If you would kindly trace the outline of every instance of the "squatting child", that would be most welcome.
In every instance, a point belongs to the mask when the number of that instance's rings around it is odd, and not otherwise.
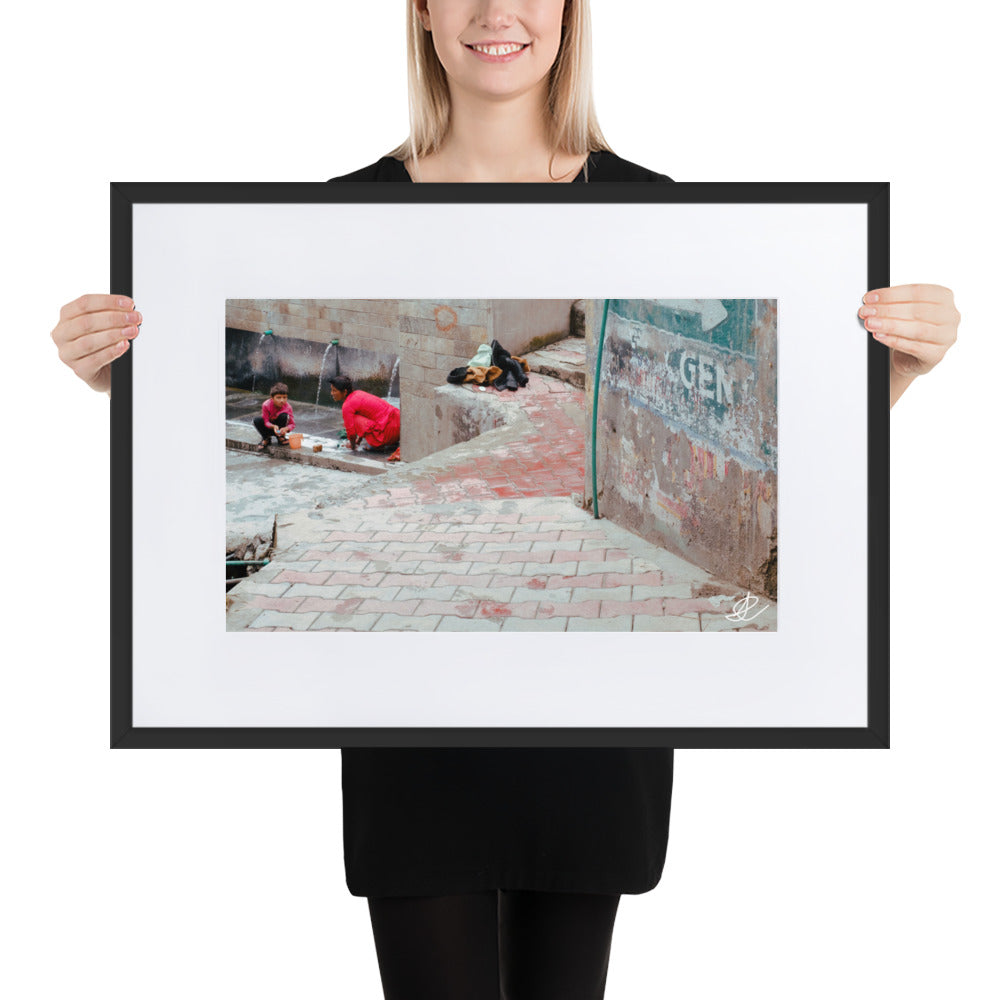
[[[289,445],[287,434],[295,427],[292,408],[288,400],[288,386],[279,381],[271,387],[269,398],[263,403],[261,415],[254,418],[253,423],[262,439],[258,446],[259,451],[265,450],[269,445],[272,436],[276,437],[278,445]]]

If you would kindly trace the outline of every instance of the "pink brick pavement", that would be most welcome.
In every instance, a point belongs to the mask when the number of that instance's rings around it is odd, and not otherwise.
[[[608,540],[603,524],[562,503],[554,505],[540,498],[564,498],[583,491],[585,406],[583,392],[555,379],[534,374],[526,388],[504,396],[505,405],[519,406],[532,422],[530,431],[470,461],[467,454],[442,468],[438,455],[433,467],[411,466],[403,480],[383,487],[381,478],[371,480],[370,492],[338,507],[341,525],[317,542],[300,545],[292,568],[282,568],[280,559],[251,578],[244,598],[250,630],[297,629],[370,630],[399,627],[399,619],[427,623],[427,630],[461,629],[475,618],[481,627],[578,629],[612,627],[631,631],[634,617],[687,619],[686,627],[698,627],[698,614],[719,611],[706,600],[676,597],[676,581],[651,566],[648,547],[633,553]],[[467,501],[500,501],[519,500],[517,511],[471,510]],[[672,590],[656,597],[655,589],[670,585]],[[253,581],[270,581],[255,591]],[[603,627],[599,619],[615,619]]]
[[[586,416],[583,392],[554,378],[532,374],[527,386],[514,393],[496,393],[506,405],[519,406],[530,419],[534,429],[516,441],[493,448],[483,460],[471,461],[466,456],[449,466],[434,468],[404,486],[390,487],[344,505],[348,508],[370,508],[459,501],[564,496],[584,491],[585,439],[582,429]]]

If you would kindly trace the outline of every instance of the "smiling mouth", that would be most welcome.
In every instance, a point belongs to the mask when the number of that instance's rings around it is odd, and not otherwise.
[[[469,44],[466,47],[481,54],[493,56],[502,56],[514,54],[528,47],[528,43],[504,43],[502,44],[489,44],[485,45]]]

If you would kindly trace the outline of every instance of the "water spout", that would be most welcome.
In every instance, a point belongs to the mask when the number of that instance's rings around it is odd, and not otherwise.
[[[399,378],[399,374],[400,362],[397,356],[390,377],[388,391],[388,396],[392,398],[399,398],[400,393]]]
[[[273,330],[265,330],[260,336],[257,346],[257,351],[259,351],[263,342],[265,337],[269,336],[273,336]],[[256,371],[254,371],[251,389],[251,392],[255,392],[257,375]]]
[[[327,346],[324,352],[319,373],[316,398],[316,406],[320,405],[320,400],[323,382],[323,373],[327,355],[331,347],[334,347],[337,342],[332,340]]]

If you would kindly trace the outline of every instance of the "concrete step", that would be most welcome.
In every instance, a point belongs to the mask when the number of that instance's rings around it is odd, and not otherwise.
[[[531,371],[559,379],[582,390],[587,389],[589,382],[585,339],[574,336],[570,336],[546,346],[525,356]]]
[[[302,447],[297,449],[272,443],[264,453],[270,458],[327,468],[373,475],[383,475],[389,467],[387,462],[388,454],[353,451],[343,441],[303,433]],[[228,419],[226,423],[226,449],[239,451],[256,452],[261,439],[253,426],[244,421]]]

